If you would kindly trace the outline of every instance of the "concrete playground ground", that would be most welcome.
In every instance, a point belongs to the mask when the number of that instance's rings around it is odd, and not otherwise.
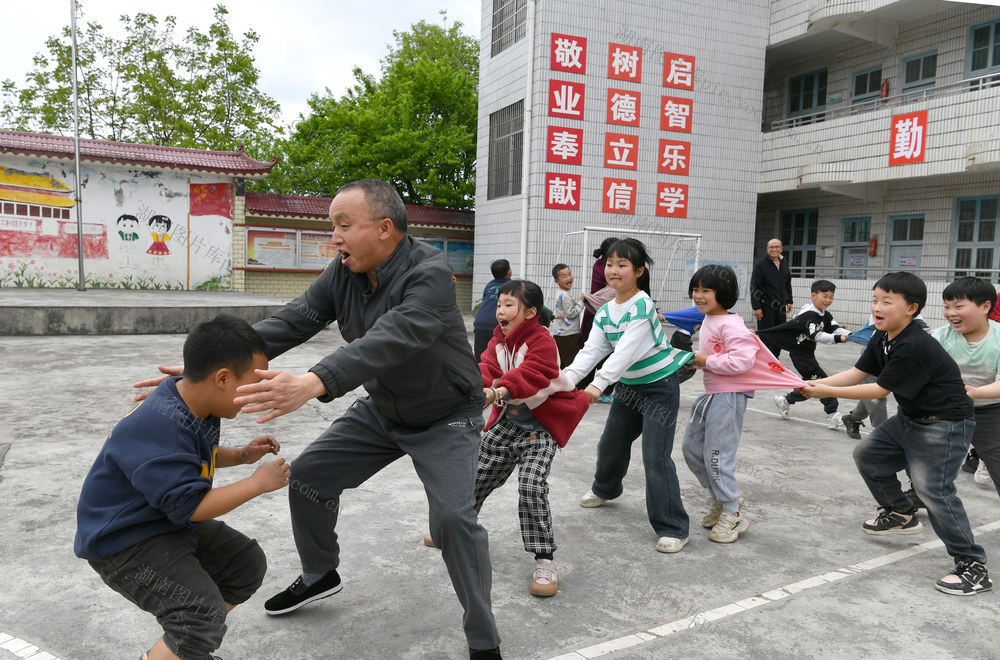
[[[933,584],[953,566],[923,515],[923,534],[885,538],[862,534],[860,523],[877,511],[850,457],[854,443],[842,429],[830,430],[818,402],[795,404],[790,422],[779,419],[772,401],[775,391],[761,391],[749,403],[738,461],[738,480],[752,526],[734,545],[713,544],[699,522],[707,507],[705,495],[684,463],[679,447],[692,401],[703,389],[699,375],[682,385],[674,456],[692,526],[690,544],[677,555],[657,554],[655,536],[646,519],[640,451],[636,445],[624,495],[598,509],[583,509],[577,503],[592,479],[596,447],[609,407],[595,404],[554,464],[550,481],[561,589],[555,597],[540,600],[527,593],[533,560],[522,548],[516,513],[516,484],[513,480],[487,500],[480,518],[490,535],[493,570],[493,605],[507,658],[971,658],[1000,658],[1000,588],[967,599],[940,594]],[[178,364],[184,335],[0,337],[0,640],[0,658],[71,659],[137,658],[160,634],[156,621],[111,591],[73,551],[76,500],[83,480],[110,429],[132,407],[130,383],[153,374],[156,364]],[[343,497],[341,523],[343,592],[286,617],[266,617],[262,602],[288,585],[299,572],[283,491],[261,496],[222,519],[258,540],[268,556],[269,571],[259,592],[229,616],[229,631],[217,655],[226,659],[467,658],[459,605],[438,552],[423,546],[427,509],[423,488],[405,457]],[[223,424],[223,442],[240,445],[265,432],[279,438],[284,458],[293,458],[363,392],[358,391],[328,405],[315,402],[261,427],[249,415]],[[962,471],[956,481],[973,526],[991,558],[1000,558],[1000,499]],[[332,328],[270,363],[272,367],[301,373],[344,342]],[[858,346],[819,347],[819,360],[831,373],[852,365]],[[218,471],[216,485],[247,476],[254,467],[244,466]]]

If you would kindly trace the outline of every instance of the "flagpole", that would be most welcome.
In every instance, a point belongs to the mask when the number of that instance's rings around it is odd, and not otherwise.
[[[83,230],[80,165],[79,120],[79,104],[77,80],[77,32],[76,23],[77,7],[76,0],[70,0],[71,8],[72,68],[72,88],[74,112],[74,154],[76,183],[74,192],[76,204],[78,265],[79,272],[77,289],[81,291],[86,290],[84,265]]]

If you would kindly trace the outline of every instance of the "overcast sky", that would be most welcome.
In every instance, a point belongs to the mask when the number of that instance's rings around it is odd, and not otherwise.
[[[379,74],[379,62],[385,55],[394,30],[405,30],[419,20],[441,23],[440,10],[447,10],[448,20],[463,22],[465,33],[479,40],[481,4],[478,0],[366,0],[362,2],[342,0],[231,0],[222,3],[229,9],[228,24],[236,35],[254,29],[260,38],[253,54],[261,74],[260,88],[281,104],[283,122],[288,123],[307,110],[306,100],[310,94],[329,88],[339,97],[352,83],[351,69],[356,65],[368,73]],[[4,25],[0,63],[0,80],[11,79],[20,87],[36,53],[43,52],[46,38],[59,33],[70,21],[70,0],[0,0],[0,12]],[[179,37],[193,24],[206,33],[213,20],[213,0],[128,0],[81,0],[84,21],[98,21],[109,35],[121,36],[119,14],[152,13],[161,19],[167,15],[177,16]]]

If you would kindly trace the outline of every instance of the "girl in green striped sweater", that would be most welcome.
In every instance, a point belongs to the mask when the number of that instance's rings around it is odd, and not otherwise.
[[[595,476],[591,489],[581,500],[581,507],[593,508],[619,496],[623,490],[622,481],[628,468],[632,443],[641,435],[646,487],[646,505],[648,518],[658,537],[656,550],[670,554],[680,551],[688,541],[689,520],[682,503],[676,469],[671,457],[679,400],[677,370],[692,360],[694,354],[671,347],[660,324],[652,299],[639,288],[638,282],[652,262],[643,244],[635,239],[627,238],[617,242],[608,250],[605,271],[608,284],[615,290],[615,299],[604,305],[595,315],[594,324],[586,344],[564,373],[576,384],[604,358],[608,357],[585,391],[593,404],[607,386],[617,381],[612,405],[598,446]]]

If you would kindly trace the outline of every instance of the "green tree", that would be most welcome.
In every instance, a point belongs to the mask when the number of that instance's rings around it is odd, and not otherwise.
[[[170,15],[162,21],[148,13],[121,16],[126,36],[122,40],[105,36],[102,25],[89,21],[78,34],[78,77],[81,134],[87,138],[232,151],[243,143],[253,147],[272,144],[279,105],[258,89],[259,74],[251,52],[259,37],[252,30],[237,38],[226,23],[227,10],[220,4],[214,9],[214,21],[206,34],[192,26],[179,42],[175,35],[176,19]],[[5,102],[0,121],[7,128],[70,135],[73,125],[70,29],[65,27],[61,36],[46,40],[46,53],[36,55],[33,68],[20,89],[12,80],[3,81],[0,87]]]
[[[288,139],[281,144],[282,159],[268,180],[255,185],[272,191],[329,196],[344,182],[363,177],[378,177],[394,183],[406,203],[469,209],[474,204],[479,41],[463,33],[460,21],[448,25],[446,17],[443,26],[420,21],[407,32],[394,32],[395,42],[382,62],[380,80],[354,68],[355,85],[338,99],[327,88],[325,96],[314,95],[309,98],[310,115],[299,120]]]

